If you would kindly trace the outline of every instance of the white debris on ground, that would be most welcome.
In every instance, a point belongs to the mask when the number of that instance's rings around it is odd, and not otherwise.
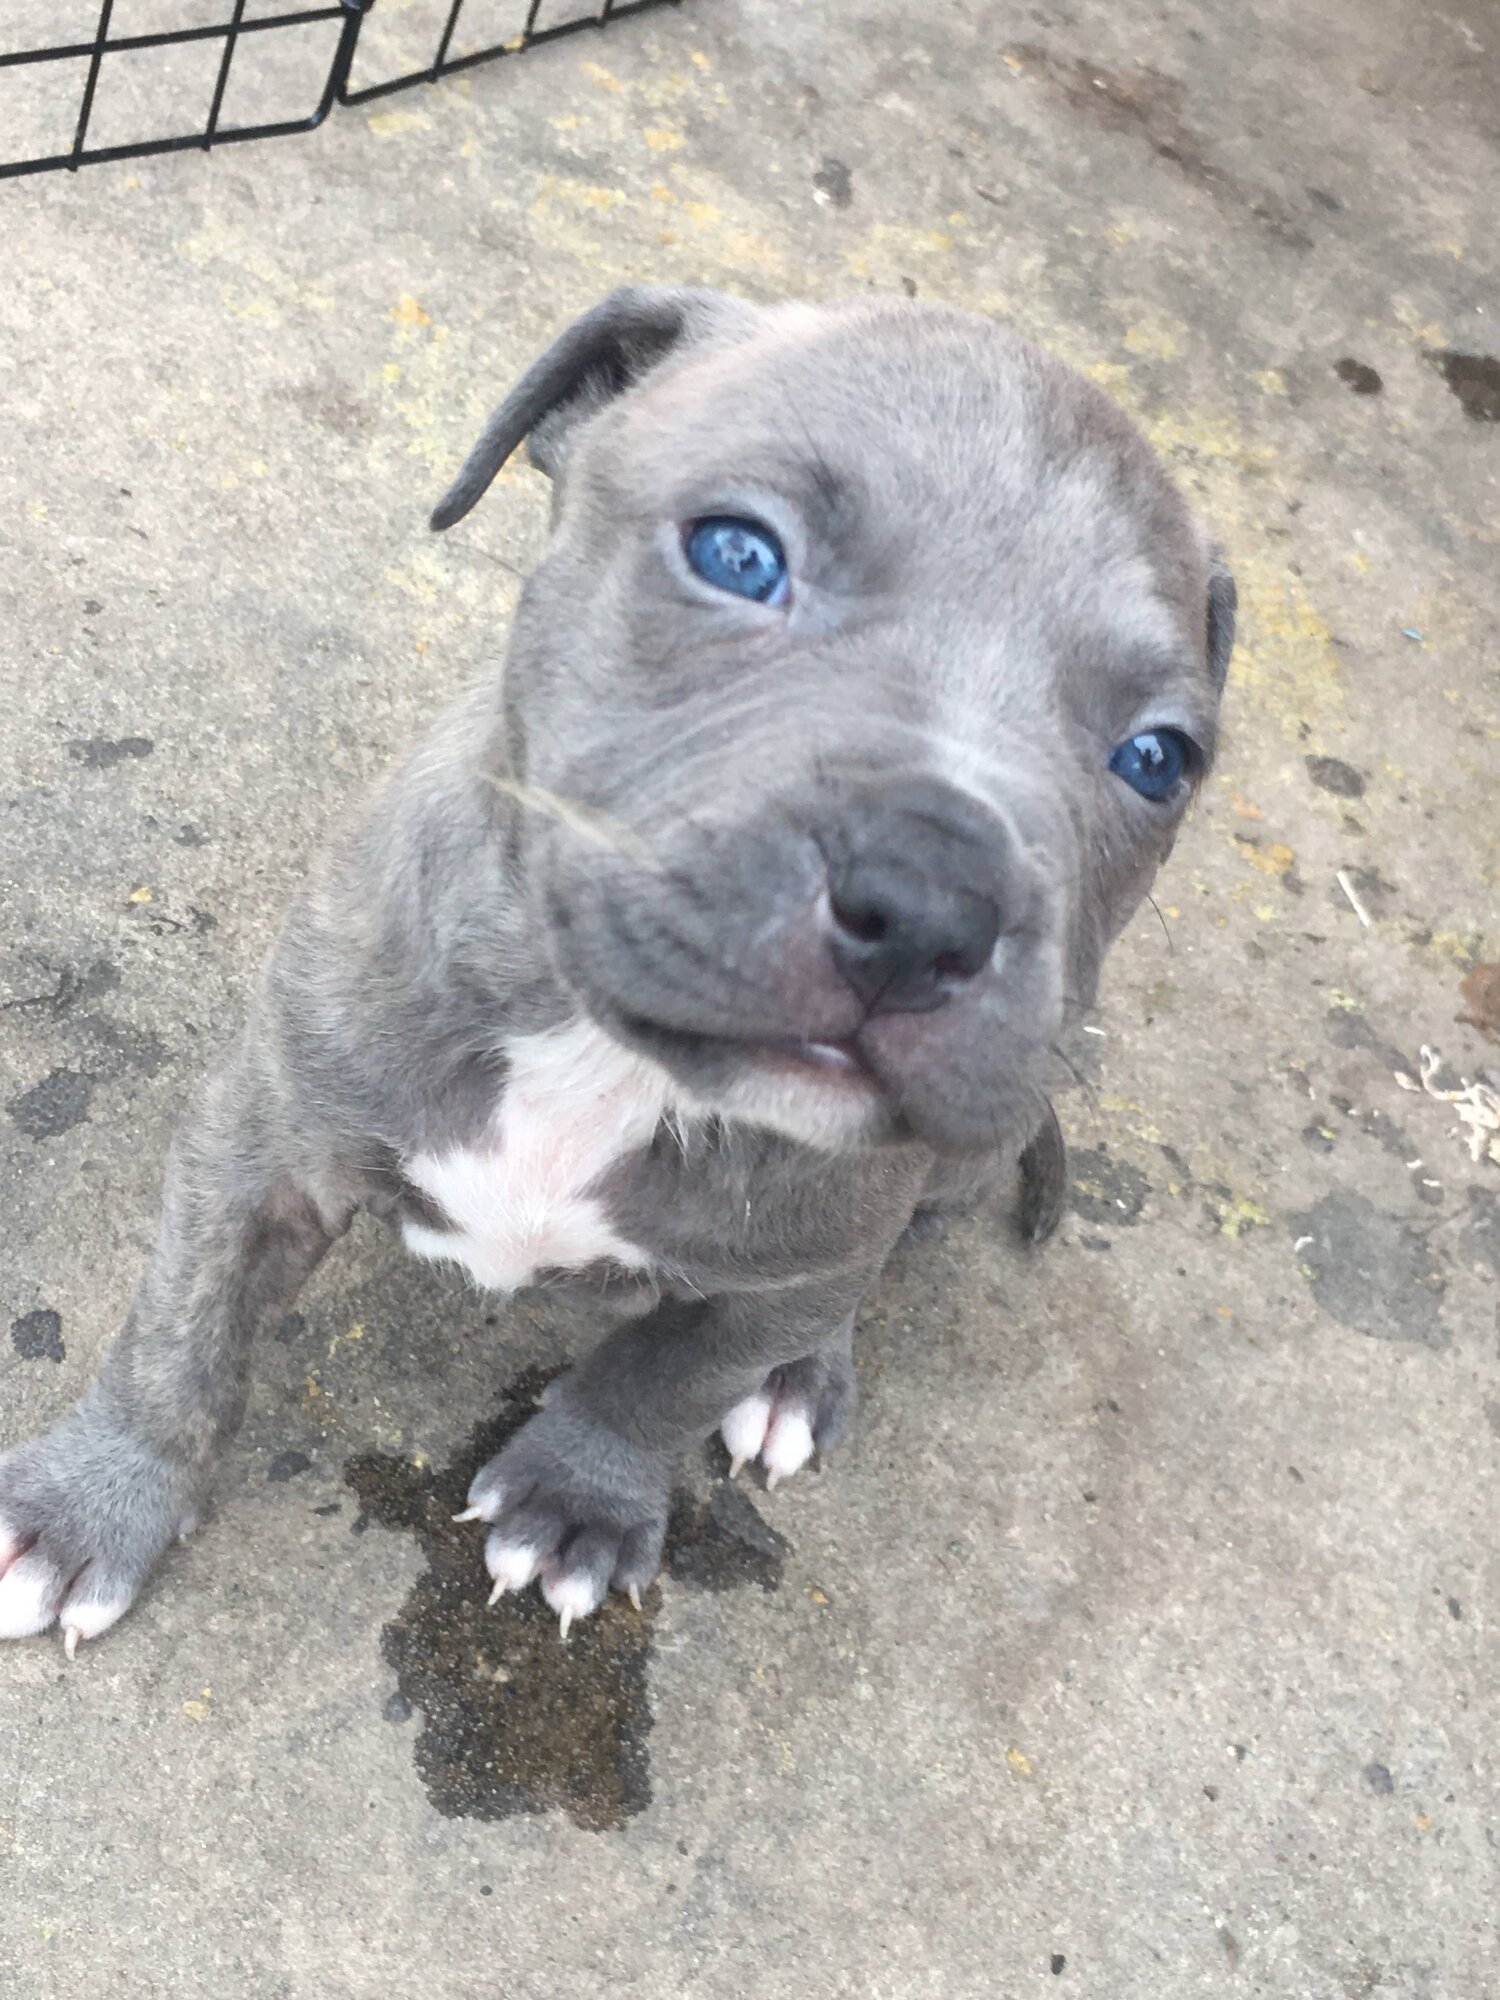
[[[1442,1062],[1440,1052],[1426,1044],[1420,1049],[1420,1082],[1401,1070],[1393,1073],[1398,1086],[1410,1092],[1422,1091],[1434,1099],[1454,1106],[1461,1127],[1467,1128],[1466,1139],[1472,1160],[1477,1164],[1488,1162],[1500,1168],[1500,1091],[1481,1081],[1471,1081],[1461,1076],[1458,1089],[1441,1088],[1436,1081]]]

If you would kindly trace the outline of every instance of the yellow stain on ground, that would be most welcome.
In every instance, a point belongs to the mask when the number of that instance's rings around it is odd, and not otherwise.
[[[1085,365],[1081,372],[1123,406],[1128,407],[1131,401],[1131,379],[1129,367],[1125,364],[1111,361],[1096,361]]]
[[[212,1687],[206,1686],[202,1689],[200,1697],[183,1701],[182,1712],[195,1722],[207,1722],[212,1716]]]
[[[1265,395],[1285,397],[1289,392],[1286,377],[1280,369],[1271,368],[1255,372],[1252,378]]]
[[[659,152],[680,150],[685,144],[684,135],[673,127],[647,127],[643,133],[646,143],[651,150]]]
[[[846,252],[843,260],[852,275],[894,289],[913,262],[950,255],[955,245],[951,231],[890,224],[877,224],[867,235],[863,244]]]
[[[578,114],[569,114],[550,118],[548,122],[558,131],[571,131],[579,128],[581,122]]]
[[[624,83],[600,64],[591,60],[585,60],[580,65],[582,73],[599,88],[612,94],[622,94],[626,87]]]
[[[1146,357],[1166,359],[1176,357],[1180,351],[1179,341],[1171,328],[1159,318],[1149,318],[1128,325],[1121,337],[1121,345],[1130,353]]]
[[[1234,834],[1232,838],[1243,859],[1260,872],[1279,877],[1287,876],[1295,862],[1295,851],[1285,843],[1272,843],[1265,845],[1245,836]]]
[[[1429,955],[1451,963],[1467,966],[1484,962],[1487,954],[1486,934],[1479,926],[1471,926],[1461,931],[1450,929],[1436,929],[1426,942],[1425,949]]]
[[[1344,675],[1326,622],[1312,604],[1300,581],[1289,573],[1281,561],[1238,549],[1235,556],[1240,606],[1240,623],[1230,680],[1278,723],[1286,734],[1304,748],[1303,727],[1323,721],[1344,703]]]
[[[367,122],[372,133],[383,138],[394,137],[409,131],[430,129],[431,121],[426,114],[402,108],[371,114]]]
[[[1248,1229],[1269,1226],[1271,1218],[1262,1206],[1247,1197],[1231,1195],[1228,1199],[1215,1199],[1214,1205],[1218,1215],[1220,1232],[1233,1240],[1238,1240]]]
[[[1033,1765],[1028,1756],[1016,1746],[1010,1746],[1006,1752],[1006,1762],[1017,1775],[1028,1778],[1033,1775]]]
[[[131,904],[142,905],[151,903],[153,899],[152,889],[147,885],[141,885],[130,893],[128,900]]]
[[[531,208],[532,216],[540,216],[553,203],[600,212],[605,212],[628,205],[629,196],[622,189],[591,184],[570,177],[545,174]]]
[[[431,317],[415,297],[404,295],[389,310],[389,317],[402,327],[411,329],[431,325]]]
[[[232,288],[225,288],[221,294],[221,302],[226,310],[236,318],[279,325],[281,321],[280,315],[270,301],[257,296],[245,298],[238,297]]]
[[[327,1349],[329,1359],[333,1359],[342,1345],[356,1343],[363,1339],[366,1330],[363,1322],[354,1322],[342,1333],[336,1333],[330,1341]]]

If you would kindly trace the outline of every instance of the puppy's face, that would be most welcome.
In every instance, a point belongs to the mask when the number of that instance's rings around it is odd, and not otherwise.
[[[623,394],[589,376],[577,395],[589,414],[537,438],[559,481],[554,540],[523,593],[505,673],[508,770],[496,776],[518,801],[526,880],[561,975],[601,1026],[662,1062],[698,1102],[832,1148],[914,1136],[943,1151],[1019,1143],[1037,1122],[1062,1022],[1093,999],[1102,958],[1166,854],[1212,751],[1234,597],[1162,469],[1112,404],[1081,379],[987,323],[941,310],[883,303],[842,310],[728,308],[724,323],[668,347]]]

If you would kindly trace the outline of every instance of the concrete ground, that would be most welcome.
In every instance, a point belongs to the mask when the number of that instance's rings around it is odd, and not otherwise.
[[[0,1445],[50,1421],[89,1380],[149,1245],[162,1150],[320,833],[493,651],[545,518],[541,480],[518,468],[465,527],[437,543],[423,518],[492,400],[553,328],[619,278],[708,281],[764,296],[902,288],[1006,317],[1093,374],[1140,419],[1230,547],[1244,609],[1223,760],[1149,910],[1124,939],[1066,1116],[1076,1153],[1071,1221],[1045,1255],[1021,1254],[998,1207],[903,1255],[863,1316],[863,1425],[826,1473],[738,1506],[700,1472],[657,1602],[601,1617],[566,1654],[527,1609],[481,1614],[477,1550],[442,1524],[482,1422],[509,1422],[562,1343],[539,1316],[484,1303],[359,1232],[269,1342],[215,1518],[115,1633],[68,1666],[54,1637],[0,1651],[0,1990],[18,2000],[97,1993],[243,2000],[739,1995],[1487,2000],[1500,1993],[1496,1519],[1500,1488],[1500,1164],[1469,1156],[1451,1106],[1396,1085],[1427,1042],[1466,1078],[1499,1064],[1500,826],[1500,365],[1495,233],[1500,31],[1484,0],[1016,5],[696,0],[333,120],[311,137],[2,184],[0,579],[5,638],[0,941]]]

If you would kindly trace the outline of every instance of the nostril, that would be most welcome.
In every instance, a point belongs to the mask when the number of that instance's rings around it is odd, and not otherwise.
[[[889,917],[876,906],[868,903],[849,904],[833,896],[830,900],[831,913],[840,930],[860,943],[879,944],[887,938],[890,928]]]
[[[946,951],[939,954],[933,962],[933,970],[941,978],[947,980],[964,980],[973,976],[976,969],[958,952]]]

